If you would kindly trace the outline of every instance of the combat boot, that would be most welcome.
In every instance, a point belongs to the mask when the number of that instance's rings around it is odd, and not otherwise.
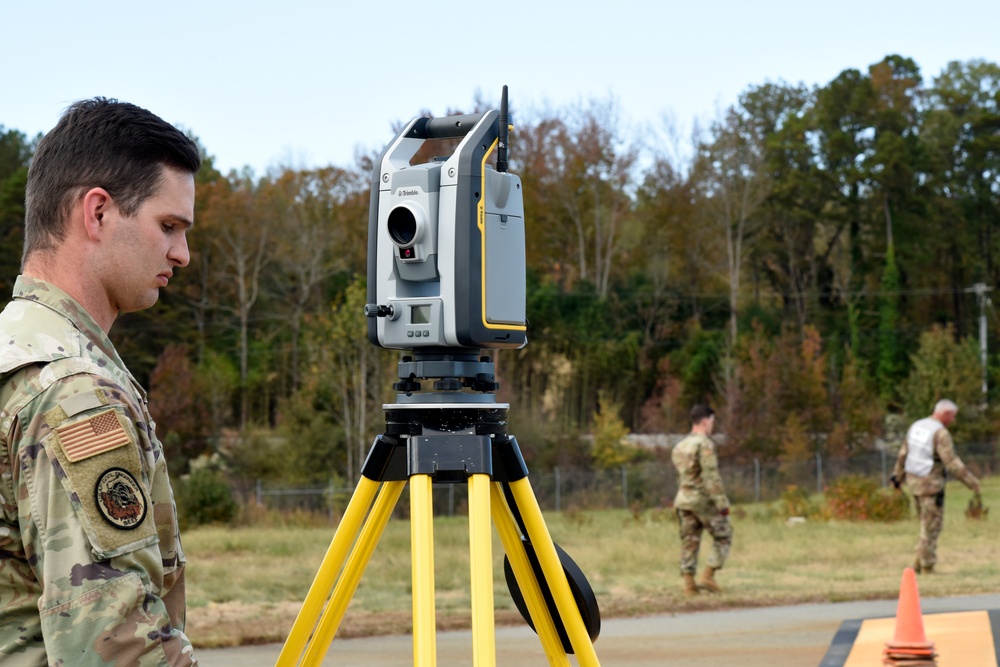
[[[696,583],[694,573],[683,573],[684,585],[683,594],[686,596],[698,595],[700,592]]]
[[[714,579],[714,574],[718,568],[708,567],[704,571],[701,578],[698,582],[698,586],[713,593],[721,593],[723,592],[721,588]]]

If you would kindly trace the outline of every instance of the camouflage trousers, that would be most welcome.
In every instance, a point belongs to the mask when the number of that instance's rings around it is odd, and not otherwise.
[[[917,557],[921,566],[932,566],[936,564],[936,552],[937,542],[943,527],[944,499],[944,491],[934,495],[918,495],[914,496],[920,522],[920,534],[916,549]]]
[[[706,531],[713,537],[713,545],[707,561],[708,566],[717,569],[722,568],[728,556],[732,541],[733,531],[727,517],[713,509],[700,512],[678,509],[676,513],[679,521],[681,546],[680,563],[681,574],[696,572],[702,533]]]

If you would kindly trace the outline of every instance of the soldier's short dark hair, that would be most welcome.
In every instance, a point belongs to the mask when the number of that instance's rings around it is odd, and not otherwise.
[[[108,192],[125,215],[133,215],[145,200],[157,192],[164,166],[194,174],[200,169],[201,156],[197,145],[181,131],[152,113],[135,105],[108,98],[96,97],[77,102],[68,108],[54,128],[41,139],[29,167],[26,189],[23,262],[34,251],[54,249],[65,236],[68,215],[78,196],[90,188],[101,187]]]
[[[710,406],[702,404],[698,404],[691,409],[690,416],[691,424],[695,425],[699,423],[703,420],[714,415],[715,411]]]

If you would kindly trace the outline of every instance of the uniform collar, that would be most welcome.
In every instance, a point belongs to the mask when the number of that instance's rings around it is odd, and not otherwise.
[[[142,393],[144,392],[139,384],[131,375],[108,336],[89,313],[74,299],[61,289],[50,283],[40,279],[19,274],[15,282],[13,290],[13,298],[31,301],[47,307],[66,318],[89,342],[88,347],[96,347],[127,375],[135,387]]]

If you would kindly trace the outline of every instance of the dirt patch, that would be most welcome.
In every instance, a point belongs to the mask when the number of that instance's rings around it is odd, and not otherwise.
[[[284,642],[301,608],[301,603],[293,602],[258,604],[226,602],[188,609],[186,632],[197,648],[216,648]],[[689,599],[671,594],[636,597],[613,597],[601,601],[600,610],[602,619],[645,616],[658,614],[773,606],[831,601],[815,596],[778,598],[763,600],[757,598],[727,595],[720,596],[704,595]],[[412,630],[412,617],[409,611],[364,612],[349,609],[336,633],[337,637],[345,638],[409,634]],[[436,625],[439,631],[466,630],[471,627],[471,611],[438,612]],[[496,626],[521,625],[524,621],[515,609],[499,609],[495,611]]]
[[[202,607],[188,608],[186,633],[197,648],[216,648],[284,642],[295,621],[301,607],[300,603],[287,602],[276,604],[251,604],[239,602],[213,603]],[[410,612],[390,611],[375,613],[348,610],[337,632],[337,636],[343,638],[407,634],[412,631],[412,617]],[[471,628],[471,612],[438,613],[436,625],[439,631],[462,630]],[[495,621],[498,626],[524,623],[519,614],[512,610],[496,610]]]
[[[197,648],[215,648],[283,642],[291,629],[302,604],[290,602],[275,604],[251,604],[239,602],[226,602],[188,609],[186,632]],[[412,615],[402,611],[366,612],[349,610],[336,633],[338,637],[345,638],[409,634],[412,630]],[[706,600],[703,604],[686,604],[683,609],[675,608],[665,609],[651,600],[634,600],[628,603],[601,607],[603,618],[634,616],[659,613],[666,611],[688,611],[723,607]],[[471,628],[471,612],[458,612],[438,613],[436,625],[439,631],[464,630]],[[510,626],[524,623],[519,613],[513,610],[496,610],[495,615],[496,626]]]

